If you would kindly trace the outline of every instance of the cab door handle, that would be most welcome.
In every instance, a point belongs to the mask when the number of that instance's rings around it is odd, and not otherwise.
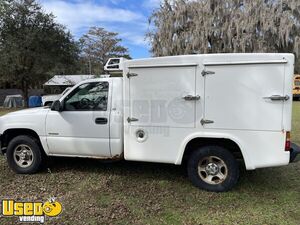
[[[108,119],[106,118],[96,118],[95,121],[96,124],[107,124],[108,123]]]

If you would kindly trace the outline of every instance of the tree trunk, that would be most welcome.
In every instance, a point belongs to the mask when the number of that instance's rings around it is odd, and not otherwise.
[[[22,81],[22,95],[24,99],[24,104],[25,108],[28,108],[29,104],[28,103],[29,94],[28,93],[28,84],[26,80],[24,78]]]

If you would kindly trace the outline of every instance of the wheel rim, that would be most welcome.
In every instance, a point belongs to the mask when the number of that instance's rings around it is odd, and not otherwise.
[[[23,144],[22,145],[18,145],[14,150],[14,160],[17,165],[22,168],[26,168],[31,166],[33,162],[34,158],[33,152],[31,148],[27,145]]]
[[[228,169],[226,164],[221,158],[214,156],[208,156],[199,161],[198,168],[198,174],[203,181],[209,184],[215,185],[220,184],[226,180],[228,173]]]

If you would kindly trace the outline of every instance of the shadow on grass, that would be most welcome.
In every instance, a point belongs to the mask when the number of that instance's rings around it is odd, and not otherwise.
[[[175,177],[187,177],[185,167],[170,164],[152,163],[143,162],[125,161],[124,160],[118,161],[110,161],[93,159],[81,158],[72,158],[56,157],[52,157],[48,159],[47,167],[54,173],[70,171],[74,172],[95,173],[108,173],[120,175],[133,176],[142,176],[162,178],[170,177],[171,180]],[[44,172],[48,172],[45,169]]]
[[[178,182],[179,187],[181,183],[189,183],[185,165],[179,166],[169,164],[149,163],[143,162],[121,161],[115,161],[111,162],[93,159],[77,158],[69,158],[51,157],[48,163],[48,167],[52,173],[72,172],[73,173],[92,173],[100,175],[108,175],[106,176],[114,175],[131,178],[147,179],[160,181],[162,180],[170,182]],[[240,179],[236,187],[234,190],[239,191],[243,190],[260,191],[275,191],[285,189],[285,191],[291,190],[295,190],[296,186],[300,184],[299,180],[297,178],[297,171],[300,167],[300,163],[296,163],[288,166],[273,168],[259,169],[252,171],[247,171],[243,165],[240,166]],[[47,169],[42,172],[47,173]]]

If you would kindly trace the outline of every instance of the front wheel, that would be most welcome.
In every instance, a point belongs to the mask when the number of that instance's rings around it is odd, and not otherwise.
[[[37,140],[29,136],[22,135],[16,137],[11,140],[8,146],[6,154],[7,156],[7,160],[8,164],[13,171],[19,174],[31,174],[36,173],[39,169],[42,163],[42,154]]]
[[[188,175],[191,181],[195,186],[208,191],[217,192],[224,192],[230,190],[237,183],[239,176],[239,168],[238,163],[234,157],[231,152],[224,148],[219,146],[204,146],[192,152],[188,160]]]

